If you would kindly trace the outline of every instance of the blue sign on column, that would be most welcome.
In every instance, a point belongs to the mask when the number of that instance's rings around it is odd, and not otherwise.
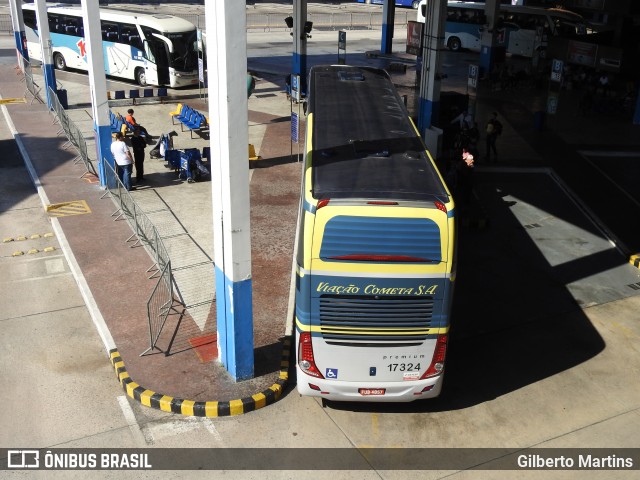
[[[294,143],[298,143],[299,129],[299,119],[298,114],[292,112],[291,117],[291,138]]]

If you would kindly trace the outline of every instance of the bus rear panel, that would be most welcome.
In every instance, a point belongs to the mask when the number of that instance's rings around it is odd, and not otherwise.
[[[455,223],[453,201],[437,169],[429,156],[387,74],[380,70],[342,66],[313,67],[310,76],[305,163],[298,238],[296,292],[296,350],[298,389],[300,393],[335,400],[374,401],[409,401],[437,396],[441,390],[449,328],[449,317],[454,279]]]

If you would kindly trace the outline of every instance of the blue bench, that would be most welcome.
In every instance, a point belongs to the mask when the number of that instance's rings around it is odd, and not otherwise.
[[[122,129],[124,120],[119,114],[117,115],[110,111],[109,110],[110,120],[110,126],[112,134],[118,132],[122,132]]]
[[[185,105],[180,105],[180,109],[173,112],[170,112],[172,120],[172,124],[176,125],[175,120],[177,120],[181,125],[181,131],[184,131],[185,126],[189,131],[192,139],[194,130],[198,132],[208,129],[208,123],[205,115],[184,104]]]
[[[190,132],[190,137],[193,138],[193,131],[201,131],[207,129],[208,127],[207,121],[205,116],[199,112],[193,110],[192,113],[187,120],[181,121],[181,130],[184,131],[182,127],[187,127]]]

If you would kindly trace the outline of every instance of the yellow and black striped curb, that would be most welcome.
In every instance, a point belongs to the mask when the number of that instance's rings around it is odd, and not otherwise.
[[[640,268],[640,253],[636,253],[638,254],[631,255],[629,261],[634,267],[639,268]]]
[[[46,211],[50,216],[55,217],[59,217],[84,214],[92,213],[90,208],[85,200],[77,200],[75,201],[64,202],[48,205],[46,207]]]
[[[288,382],[289,361],[291,341],[288,336],[283,342],[279,379],[267,389],[257,394],[240,399],[220,402],[216,401],[195,401],[177,398],[154,392],[139,385],[130,378],[123,361],[117,349],[110,350],[110,359],[120,383],[128,396],[145,406],[161,410],[170,413],[201,417],[218,417],[239,415],[253,411],[274,403],[280,398]]]

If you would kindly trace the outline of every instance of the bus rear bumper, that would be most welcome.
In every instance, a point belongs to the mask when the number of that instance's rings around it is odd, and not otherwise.
[[[334,380],[320,379],[307,375],[297,367],[297,388],[300,395],[320,397],[330,400],[337,401],[380,402],[409,402],[417,400],[438,397],[442,391],[443,375],[423,380],[396,382],[350,382]]]

